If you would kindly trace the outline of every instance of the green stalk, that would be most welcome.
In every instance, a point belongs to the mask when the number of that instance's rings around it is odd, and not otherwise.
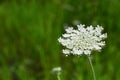
[[[91,67],[94,80],[96,80],[95,72],[93,67],[90,55],[88,55],[89,62]]]
[[[60,80],[62,80],[60,78],[60,74],[58,72],[57,75],[57,79]]]

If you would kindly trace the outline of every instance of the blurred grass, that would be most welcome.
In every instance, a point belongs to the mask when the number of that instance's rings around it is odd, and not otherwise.
[[[67,25],[76,27],[75,26],[74,21],[78,21],[80,23],[88,25],[92,25],[96,26],[98,24],[103,26],[108,34],[108,37],[106,47],[101,51],[103,52],[93,52],[96,54],[92,54],[93,59],[93,63],[95,70],[97,78],[97,80],[119,80],[120,68],[119,59],[120,55],[119,47],[120,49],[120,40],[119,36],[120,32],[120,14],[119,16],[120,10],[120,1],[118,0],[82,0],[75,0],[77,1],[69,0],[50,0],[52,1],[46,0],[20,0],[22,1],[16,0],[10,0],[12,1],[4,0],[0,1],[0,80],[56,80],[56,76],[52,74],[50,72],[52,68],[57,66],[61,66],[63,70],[61,76],[62,80],[92,80],[92,75],[90,71],[90,66],[86,57],[87,56],[80,56],[80,57],[69,55],[71,56],[66,57],[66,56],[62,54],[60,45],[57,40],[60,35],[64,32],[64,27]]]

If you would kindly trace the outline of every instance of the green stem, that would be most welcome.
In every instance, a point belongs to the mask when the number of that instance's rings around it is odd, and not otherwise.
[[[57,75],[57,79],[60,80],[62,80],[60,78],[60,74],[58,72]]]
[[[89,62],[92,70],[94,80],[96,80],[95,72],[93,67],[90,55],[88,55]]]

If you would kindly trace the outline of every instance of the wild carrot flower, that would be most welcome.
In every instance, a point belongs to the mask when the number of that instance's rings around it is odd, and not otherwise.
[[[60,68],[62,67],[56,67],[52,69],[52,73],[55,73],[60,74],[62,69]]]
[[[73,27],[69,27],[65,29],[66,33],[62,35],[63,36],[58,39],[58,40],[65,48],[64,50],[63,48],[63,53],[67,55],[70,54],[74,54],[79,55],[83,54],[90,55],[93,50],[95,50],[100,51],[105,44],[105,40],[104,42],[103,39],[107,38],[107,33],[102,34],[103,28],[101,26],[97,25],[98,26],[94,28],[93,26],[89,26],[85,28],[85,25],[79,24],[81,25],[77,25],[77,29],[73,29]]]

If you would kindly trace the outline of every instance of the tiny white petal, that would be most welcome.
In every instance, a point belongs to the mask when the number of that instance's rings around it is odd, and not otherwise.
[[[61,36],[66,37],[70,37],[72,35],[68,34],[64,34]]]
[[[89,27],[85,28],[89,31],[93,30],[93,27],[91,26]]]
[[[73,27],[69,27],[64,30],[68,33],[71,33],[73,31]]]
[[[107,38],[107,34],[106,33],[101,35],[100,34],[100,38]]]
[[[101,50],[101,47],[97,45],[94,45],[95,50]]]
[[[84,51],[80,50],[73,48],[73,52],[72,50],[73,54],[81,55],[83,52]]]
[[[77,26],[79,31],[84,32],[87,30],[83,27],[86,25],[80,25],[82,24],[78,25]]]
[[[66,54],[70,54],[70,50],[66,49],[63,49],[63,53]]]

